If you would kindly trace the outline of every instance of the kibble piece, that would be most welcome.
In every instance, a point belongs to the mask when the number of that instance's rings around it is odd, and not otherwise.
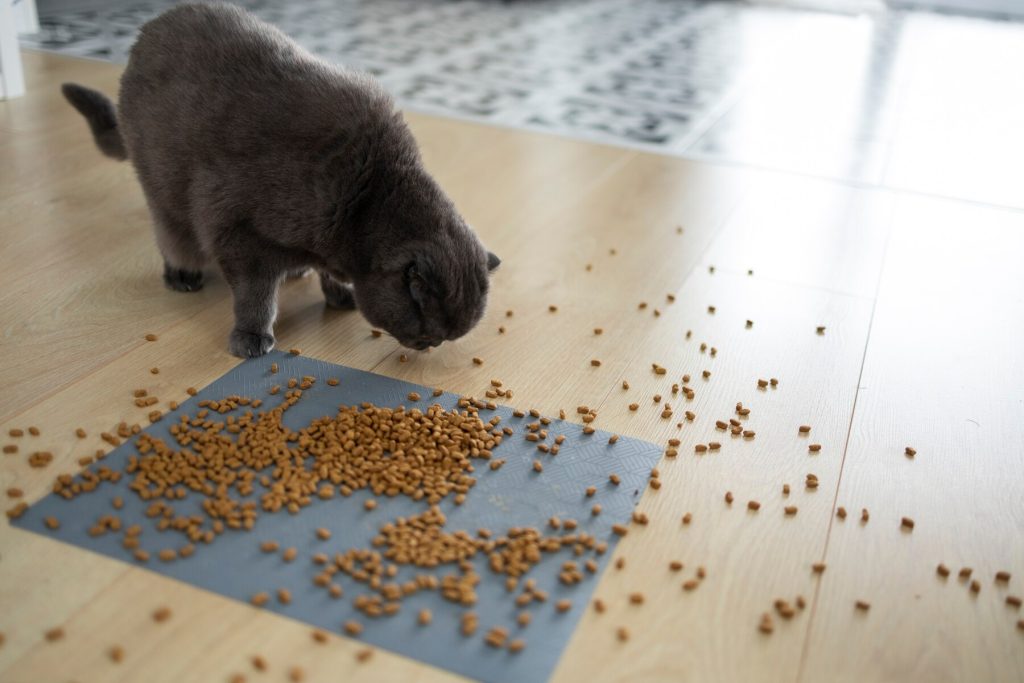
[[[297,556],[298,552],[295,547],[289,547],[283,551],[282,555],[282,559],[286,562],[291,562],[295,560]]]
[[[56,530],[60,527],[60,523],[58,519],[49,515],[48,517],[44,518],[44,523],[47,528],[52,530]]]
[[[938,575],[944,578],[949,576],[950,572],[949,568],[944,565],[945,564],[940,563],[937,567],[936,571]]]
[[[54,642],[63,638],[65,634],[63,628],[57,627],[49,630],[44,633],[45,639],[50,642]]]
[[[301,682],[305,678],[303,669],[297,666],[294,666],[289,669],[289,680],[295,683]]]
[[[909,446],[905,448],[905,455],[909,457],[914,457],[916,454],[916,450],[913,448]]]
[[[154,610],[152,617],[155,622],[161,623],[167,620],[171,617],[171,609],[165,606],[161,606]]]
[[[560,613],[568,612],[571,608],[571,601],[567,599],[563,599],[556,602],[555,605],[556,610]]]
[[[510,653],[518,653],[522,651],[525,647],[525,642],[521,639],[514,639],[508,643],[508,649]]]
[[[34,426],[30,426],[29,428],[28,426],[28,433],[33,436],[39,436],[41,432],[38,428]]]
[[[321,527],[316,530],[317,537],[321,540],[329,540],[331,537],[331,530]]]
[[[774,631],[773,622],[770,613],[763,613],[762,617],[759,623],[758,630],[765,634],[770,634]]]
[[[724,498],[726,503],[730,505],[731,505],[734,500],[734,497],[731,491],[727,491],[725,494]]]
[[[616,632],[616,635],[619,641],[624,642],[628,641],[630,635],[628,629],[624,627],[619,627]]]
[[[901,526],[909,530],[913,530],[914,526],[914,520],[908,517],[903,517],[901,520]]]
[[[826,568],[826,563],[813,563],[812,568],[813,572],[819,574],[824,572]]]
[[[424,608],[419,611],[417,618],[418,625],[424,626],[429,625],[432,621],[432,612],[428,609]]]
[[[250,597],[250,603],[255,606],[259,607],[265,605],[269,601],[270,597],[267,592],[260,592],[255,594]]]
[[[407,396],[408,400],[413,402],[417,402],[421,400],[420,394],[416,392],[410,392]]]
[[[811,430],[811,426],[807,425],[803,425],[799,426],[798,431],[801,434],[806,434],[810,432]]]
[[[821,446],[822,445],[814,443],[816,444],[810,444],[809,447],[809,451],[812,452],[818,452],[821,450]]]
[[[959,578],[964,580],[969,579],[972,573],[972,569],[968,567],[963,567],[958,573]]]
[[[995,582],[1006,583],[1010,582],[1011,575],[1008,571],[998,571],[995,575]]]
[[[847,515],[847,512],[845,508],[841,506],[837,508],[837,516],[841,519],[845,519]]]
[[[351,620],[344,623],[343,628],[345,633],[351,636],[357,636],[361,634],[363,630],[362,624]]]
[[[251,662],[254,668],[259,671],[265,671],[268,667],[266,660],[262,657],[258,655],[251,656]]]
[[[682,585],[683,590],[688,592],[693,590],[697,588],[699,584],[699,581],[695,579],[686,580]]]
[[[621,478],[617,474],[613,473],[609,475],[609,480],[611,484],[615,485],[619,485],[621,482]]]
[[[1019,609],[1022,605],[1022,598],[1018,596],[1012,595],[1008,595],[1005,599],[1006,604],[1015,608]]]
[[[24,436],[24,431],[22,429],[14,428],[9,430],[9,436],[16,438]]]
[[[290,590],[285,588],[280,588],[282,589],[278,589],[277,594],[278,601],[282,604],[290,604],[292,598]]]
[[[868,611],[870,608],[870,603],[863,600],[858,600],[854,603],[857,610],[864,611]]]
[[[795,506],[785,506],[784,511],[785,515],[790,516],[796,515],[799,509]]]
[[[159,374],[159,368],[157,367],[152,367],[150,370],[151,374],[155,374],[153,375]]]
[[[629,603],[636,605],[640,605],[644,603],[644,595],[638,592],[634,592],[629,595]]]
[[[975,594],[979,593],[981,589],[981,583],[976,579],[971,581],[970,588],[971,592]]]
[[[483,360],[481,358],[477,357],[472,357],[472,362],[476,365],[481,365],[483,364]]]
[[[279,548],[279,544],[275,541],[264,541],[260,546],[260,551],[267,553],[271,553],[276,552]]]
[[[122,647],[117,645],[114,645],[108,649],[107,655],[113,662],[118,663],[122,662],[124,657],[124,651]]]
[[[374,510],[377,506],[377,501],[372,498],[365,500],[363,506],[368,512]]]
[[[826,327],[824,326],[818,326],[816,329],[817,334],[822,335],[825,333]]]

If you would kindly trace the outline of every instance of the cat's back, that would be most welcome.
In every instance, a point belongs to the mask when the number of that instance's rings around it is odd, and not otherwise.
[[[217,74],[219,67],[230,66],[234,76],[244,76],[246,72],[261,73],[293,65],[308,56],[292,41],[277,29],[259,20],[236,6],[223,4],[185,4],[169,10],[141,27],[139,36],[131,50],[127,72],[154,77],[156,73],[167,78],[184,80],[205,79]]]
[[[119,107],[127,138],[141,138],[143,130],[151,142],[154,130],[188,126],[190,137],[217,136],[221,140],[233,130],[256,130],[290,121],[311,129],[324,124],[319,115],[333,109],[325,104],[335,100],[351,101],[354,95],[385,96],[363,79],[319,61],[277,29],[234,6],[223,4],[178,5],[142,26],[121,82]],[[289,115],[301,111],[303,115],[297,119]]]

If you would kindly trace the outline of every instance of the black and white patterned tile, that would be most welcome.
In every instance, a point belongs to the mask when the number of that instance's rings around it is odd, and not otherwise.
[[[543,2],[472,0],[236,0],[240,4],[326,60],[367,71],[379,77],[405,108],[676,154],[745,163],[868,182],[880,180],[910,73],[920,73],[913,56],[934,41],[932,36],[971,20],[904,11],[857,15],[833,14],[712,0],[547,0]],[[173,5],[174,0],[94,0],[90,10],[48,8],[48,0],[39,0],[41,32],[23,37],[23,46],[124,63],[139,26]],[[973,21],[972,29],[1019,33],[1024,44],[1024,24]]]
[[[727,55],[699,37],[710,26],[726,23],[737,10],[732,5],[691,0],[553,0],[542,3],[499,3],[486,0],[376,0],[308,0],[300,4],[274,0],[242,0],[238,3],[286,32],[306,48],[325,59],[377,74],[404,107],[585,137],[609,142],[673,148],[719,107],[729,91]],[[47,11],[46,2],[41,3],[41,32],[23,38],[26,47],[124,63],[139,26],[175,4],[170,0],[150,0],[79,11]]]

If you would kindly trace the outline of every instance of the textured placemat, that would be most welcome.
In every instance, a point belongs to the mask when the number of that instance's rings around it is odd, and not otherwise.
[[[116,483],[102,482],[96,491],[67,500],[52,493],[28,509],[15,525],[130,563],[137,563],[122,545],[122,533],[93,536],[87,532],[101,516],[115,514],[127,525],[142,524],[141,547],[153,554],[145,568],[245,602],[257,592],[289,588],[293,598],[286,606],[273,599],[263,607],[336,633],[349,618],[364,624],[363,641],[481,681],[545,681],[550,676],[615,546],[612,524],[627,523],[662,449],[650,443],[624,437],[610,445],[608,433],[583,434],[581,425],[553,418],[547,430],[567,436],[555,458],[538,452],[535,444],[523,438],[532,417],[515,418],[510,407],[479,411],[485,422],[495,415],[516,432],[495,449],[493,457],[507,460],[502,468],[492,471],[484,461],[476,461],[474,486],[460,507],[450,494],[438,505],[447,517],[446,531],[488,529],[500,535],[512,527],[533,527],[553,535],[547,524],[550,517],[578,520],[579,529],[609,543],[606,554],[593,556],[600,567],[574,586],[565,586],[557,578],[564,562],[578,559],[569,545],[547,554],[529,574],[549,596],[548,601],[518,608],[501,575],[491,572],[485,555],[478,553],[473,564],[483,580],[477,585],[479,629],[475,637],[463,637],[459,625],[466,608],[443,599],[437,591],[423,591],[404,599],[399,614],[369,619],[352,606],[352,597],[368,592],[365,586],[338,572],[333,578],[346,591],[343,599],[333,599],[311,580],[322,569],[309,560],[314,553],[335,554],[354,547],[369,548],[380,527],[398,517],[420,514],[429,506],[405,497],[379,497],[376,510],[364,510],[368,490],[324,500],[317,498],[298,514],[261,512],[252,531],[226,531],[212,545],[199,544],[193,556],[164,563],[155,557],[159,549],[186,543],[180,533],[155,531],[156,520],[144,515],[148,504],[129,489],[130,474]],[[315,418],[334,415],[340,405],[427,407],[434,403],[452,409],[460,397],[448,393],[433,398],[430,388],[308,358],[275,352],[261,359],[244,362],[144,431],[177,448],[168,430],[182,414],[195,415],[200,400],[215,400],[234,394],[264,399],[264,410],[282,400],[282,394],[268,395],[269,388],[292,377],[313,376],[318,380],[285,415],[284,424],[297,431]],[[518,654],[485,645],[482,635],[493,626],[507,627],[511,638],[523,638],[527,647]],[[136,451],[133,438],[89,469],[106,466],[119,471]],[[299,550],[296,562],[283,562],[281,553],[262,553],[258,545],[267,539]],[[200,496],[193,494],[170,503],[179,515],[200,514]],[[532,612],[532,623],[525,628],[516,627],[515,616],[524,609]],[[416,624],[420,608],[431,609],[434,623],[426,627]],[[424,570],[403,566],[395,580],[407,579]],[[572,609],[560,614],[553,605],[560,599],[572,600]],[[314,531],[321,526],[331,530],[331,540],[319,540]],[[43,519],[52,516],[60,521],[59,529],[48,530]],[[115,510],[110,502],[117,495],[124,500],[123,510]],[[409,402],[408,393],[416,391],[423,397],[418,403]],[[544,461],[543,474],[532,469],[536,458]],[[257,500],[264,490],[258,483],[249,500]],[[622,479],[617,487],[608,481],[612,471]],[[594,502],[603,507],[601,516],[590,514]],[[584,496],[588,485],[598,488],[594,498]],[[454,564],[435,573],[458,573]],[[268,370],[274,361],[280,366],[277,375]],[[340,380],[337,386],[328,386],[328,377]]]

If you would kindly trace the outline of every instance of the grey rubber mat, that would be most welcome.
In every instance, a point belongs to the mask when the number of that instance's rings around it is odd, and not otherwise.
[[[498,535],[513,527],[535,527],[548,535],[560,534],[546,527],[550,516],[577,520],[581,530],[609,543],[606,554],[576,557],[569,545],[544,557],[529,574],[549,596],[545,602],[518,608],[501,575],[492,572],[483,552],[472,560],[483,581],[477,586],[479,629],[473,638],[461,635],[459,624],[466,607],[444,600],[438,591],[422,591],[406,598],[397,615],[368,618],[353,607],[352,598],[369,590],[340,572],[333,577],[345,590],[343,599],[334,599],[311,581],[321,569],[309,559],[315,553],[335,554],[354,547],[369,548],[380,527],[396,518],[423,513],[428,505],[405,497],[379,497],[376,510],[365,511],[366,490],[325,500],[316,498],[298,514],[260,512],[252,531],[225,531],[210,545],[199,544],[194,556],[163,563],[154,556],[159,549],[186,543],[180,533],[155,531],[155,520],[144,515],[148,505],[129,488],[130,474],[116,483],[104,482],[93,492],[68,500],[52,493],[28,509],[16,526],[137,565],[118,533],[90,536],[88,529],[103,515],[117,514],[125,525],[142,524],[141,547],[154,555],[145,568],[246,603],[257,592],[289,588],[293,599],[286,606],[273,599],[264,608],[336,633],[350,618],[364,625],[362,641],[477,680],[540,682],[549,678],[615,546],[612,524],[627,522],[663,449],[625,436],[612,445],[606,432],[583,435],[581,425],[554,419],[547,429],[567,437],[557,457],[539,454],[534,443],[523,439],[530,416],[515,418],[509,406],[479,412],[485,421],[496,415],[516,432],[494,450],[494,457],[508,461],[501,469],[491,470],[484,461],[474,461],[476,484],[460,507],[448,496],[438,505],[447,517],[446,531],[488,529]],[[200,399],[215,400],[234,394],[264,399],[263,410],[282,400],[267,391],[291,377],[313,376],[319,379],[285,415],[285,425],[297,430],[324,415],[334,415],[339,405],[415,406],[425,408],[434,402],[451,409],[460,397],[447,393],[434,399],[429,388],[300,356],[278,353],[242,363],[144,431],[177,447],[168,431],[182,413],[194,416]],[[558,577],[565,561],[596,559],[599,569],[573,586],[562,585]],[[507,628],[511,638],[523,638],[527,647],[518,654],[486,645],[482,636],[495,625]],[[121,470],[136,448],[132,438],[96,464]],[[280,553],[261,553],[259,544],[269,539],[298,550],[296,562],[284,562]],[[200,514],[201,496],[193,494],[170,503],[179,515]],[[420,608],[431,609],[434,623],[426,627],[416,624]],[[532,623],[523,629],[516,626],[515,616],[524,609],[532,613]],[[395,580],[402,581],[424,570],[403,566]],[[573,607],[565,613],[555,610],[555,601],[570,599]],[[333,531],[329,541],[318,540],[315,530],[321,526]],[[51,515],[61,521],[58,530],[48,530],[43,520]],[[125,505],[119,512],[111,506],[113,496],[122,496]],[[438,568],[437,574],[458,573],[455,565]],[[407,399],[412,390],[424,397],[415,405]],[[544,460],[544,472],[534,472],[533,460]],[[258,482],[249,499],[258,500],[263,489]],[[608,481],[612,471],[622,479],[617,487]],[[594,498],[584,496],[587,486],[598,487]],[[591,516],[593,503],[602,505],[602,515]],[[269,373],[271,362],[279,363],[279,374]],[[326,384],[328,377],[341,380],[336,387]]]

